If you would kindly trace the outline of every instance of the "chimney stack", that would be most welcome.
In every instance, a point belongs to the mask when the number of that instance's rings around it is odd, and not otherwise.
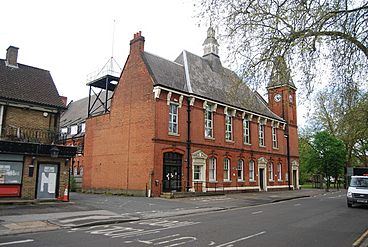
[[[65,96],[60,96],[61,99],[63,103],[64,108],[65,107],[67,107],[67,97]]]
[[[139,54],[139,53],[144,51],[144,45],[145,39],[142,35],[141,37],[141,31],[138,32],[134,34],[134,38],[130,41],[130,54],[135,54],[133,53]]]
[[[19,48],[13,46],[9,46],[7,49],[6,58],[6,65],[12,67],[18,68],[17,59],[18,54],[18,50]]]

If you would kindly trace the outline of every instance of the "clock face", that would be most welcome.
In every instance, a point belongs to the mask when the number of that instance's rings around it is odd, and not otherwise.
[[[274,99],[276,102],[280,102],[281,100],[281,95],[280,94],[276,94],[274,97]]]

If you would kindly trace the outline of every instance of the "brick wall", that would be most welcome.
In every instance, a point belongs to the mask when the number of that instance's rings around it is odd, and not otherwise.
[[[32,156],[25,156],[23,168],[23,177],[22,184],[21,199],[36,199],[37,178],[38,174],[39,163],[58,164],[59,174],[58,178],[57,187],[58,192],[56,196],[59,197],[63,195],[65,189],[68,184],[68,173],[69,169],[68,164],[65,163],[65,159],[61,158],[56,158],[58,159],[47,157],[43,157],[37,156],[33,162],[34,168],[33,176],[29,177],[29,167],[32,163]]]
[[[10,125],[18,127],[34,128],[39,129],[49,129],[53,130],[55,122],[55,114],[49,113],[46,117],[43,115],[44,111],[38,111],[29,109],[13,107],[11,106],[7,106],[5,112],[5,116],[4,120],[3,125]]]
[[[84,175],[83,190],[99,190],[112,191],[118,193],[137,194],[144,195],[153,169],[154,147],[152,140],[154,136],[154,117],[155,111],[153,99],[153,88],[152,81],[141,57],[138,51],[144,47],[140,46],[142,48],[133,49],[127,61],[119,83],[115,90],[111,105],[111,113],[96,117],[91,118],[86,121],[85,147],[84,160]],[[140,44],[138,41],[132,45]]]

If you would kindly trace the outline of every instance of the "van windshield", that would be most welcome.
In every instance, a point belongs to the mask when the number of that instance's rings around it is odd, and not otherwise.
[[[368,189],[368,177],[366,178],[355,178],[353,177],[351,181],[350,186],[355,187],[367,187]]]

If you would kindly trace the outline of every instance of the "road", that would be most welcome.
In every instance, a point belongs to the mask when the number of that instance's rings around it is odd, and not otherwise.
[[[215,247],[250,246],[335,246],[350,246],[364,232],[368,225],[367,220],[368,208],[347,208],[344,191],[339,193],[329,194],[312,197],[256,206],[245,207],[185,216],[146,220],[120,224],[58,230],[47,232],[9,236],[2,236],[0,240],[0,246],[29,247],[36,246],[156,246],[160,247],[167,246],[211,246]]]

